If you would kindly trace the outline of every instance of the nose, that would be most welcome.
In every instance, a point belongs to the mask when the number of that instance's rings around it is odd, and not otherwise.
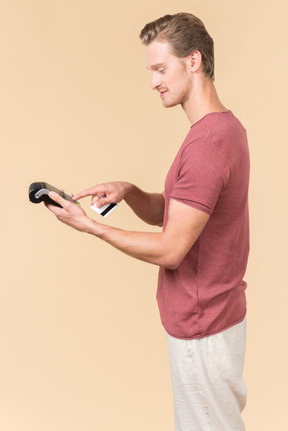
[[[158,71],[156,71],[152,73],[152,77],[151,86],[153,90],[157,89],[161,84],[161,80],[159,75],[160,74],[156,72]]]

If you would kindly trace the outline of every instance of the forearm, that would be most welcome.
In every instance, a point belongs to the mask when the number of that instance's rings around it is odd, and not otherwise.
[[[85,232],[92,234],[108,243],[122,252],[130,256],[143,261],[170,269],[175,269],[177,266],[175,258],[174,247],[171,247],[171,242],[165,234],[165,232],[154,233],[150,232],[140,232],[126,231],[109,226],[97,223],[92,220],[90,224],[89,229]]]
[[[162,226],[163,223],[165,200],[163,195],[159,193],[148,193],[143,191],[135,185],[128,183],[124,183],[127,191],[124,200],[130,207],[138,217],[148,224]]]
[[[89,217],[82,208],[66,200],[58,194],[54,192],[50,192],[49,197],[61,206],[60,207],[50,204],[46,204],[49,210],[62,222],[82,232],[92,234],[110,244],[119,250],[137,259],[170,269],[176,269],[194,244],[209,219],[209,215],[192,207],[178,202],[172,199],[169,204],[168,221],[164,231],[159,233],[149,232],[138,232],[126,231],[98,223]],[[143,196],[141,191],[136,192],[138,196]],[[132,195],[136,202],[135,191]],[[139,210],[138,204],[135,210]]]

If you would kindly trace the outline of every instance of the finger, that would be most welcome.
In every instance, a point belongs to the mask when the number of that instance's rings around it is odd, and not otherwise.
[[[61,211],[63,211],[63,209],[50,203],[44,202],[44,203],[48,210],[52,212],[52,213],[58,217],[59,213],[59,209]]]
[[[93,205],[98,202],[101,198],[102,197],[97,196],[93,196],[91,200],[91,205]]]
[[[57,193],[53,192],[49,192],[48,196],[54,201],[60,205],[64,208],[66,208],[67,205],[69,205],[69,201],[68,201],[62,197]]]
[[[105,192],[102,188],[97,187],[93,187],[91,188],[90,188],[78,193],[74,196],[73,195],[73,200],[77,200],[88,196],[93,196],[97,194],[100,194],[100,196],[106,193]]]
[[[99,209],[100,208],[105,205],[109,203],[113,203],[113,198],[111,201],[111,197],[112,196],[108,197],[104,196],[106,197],[102,197],[97,200],[99,201],[96,201],[96,205]]]

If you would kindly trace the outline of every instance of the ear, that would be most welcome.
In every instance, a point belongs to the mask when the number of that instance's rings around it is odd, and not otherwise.
[[[187,59],[188,61],[188,66],[190,71],[194,73],[200,70],[202,62],[202,56],[200,52],[201,51],[195,50],[189,55]]]

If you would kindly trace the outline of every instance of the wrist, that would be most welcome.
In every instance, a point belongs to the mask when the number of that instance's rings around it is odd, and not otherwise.
[[[89,217],[88,216],[85,222],[85,226],[83,230],[84,234],[85,233],[96,235],[97,231],[97,227],[99,224],[94,220]]]
[[[99,238],[103,237],[102,236],[106,231],[107,230],[107,226],[101,223],[95,221],[94,219],[88,218],[88,220],[87,220],[84,232],[95,236]]]
[[[129,200],[134,197],[137,192],[138,189],[139,191],[138,187],[131,183],[127,182],[125,182],[124,185],[124,191],[125,189],[124,198],[125,202],[127,198],[127,200]]]

